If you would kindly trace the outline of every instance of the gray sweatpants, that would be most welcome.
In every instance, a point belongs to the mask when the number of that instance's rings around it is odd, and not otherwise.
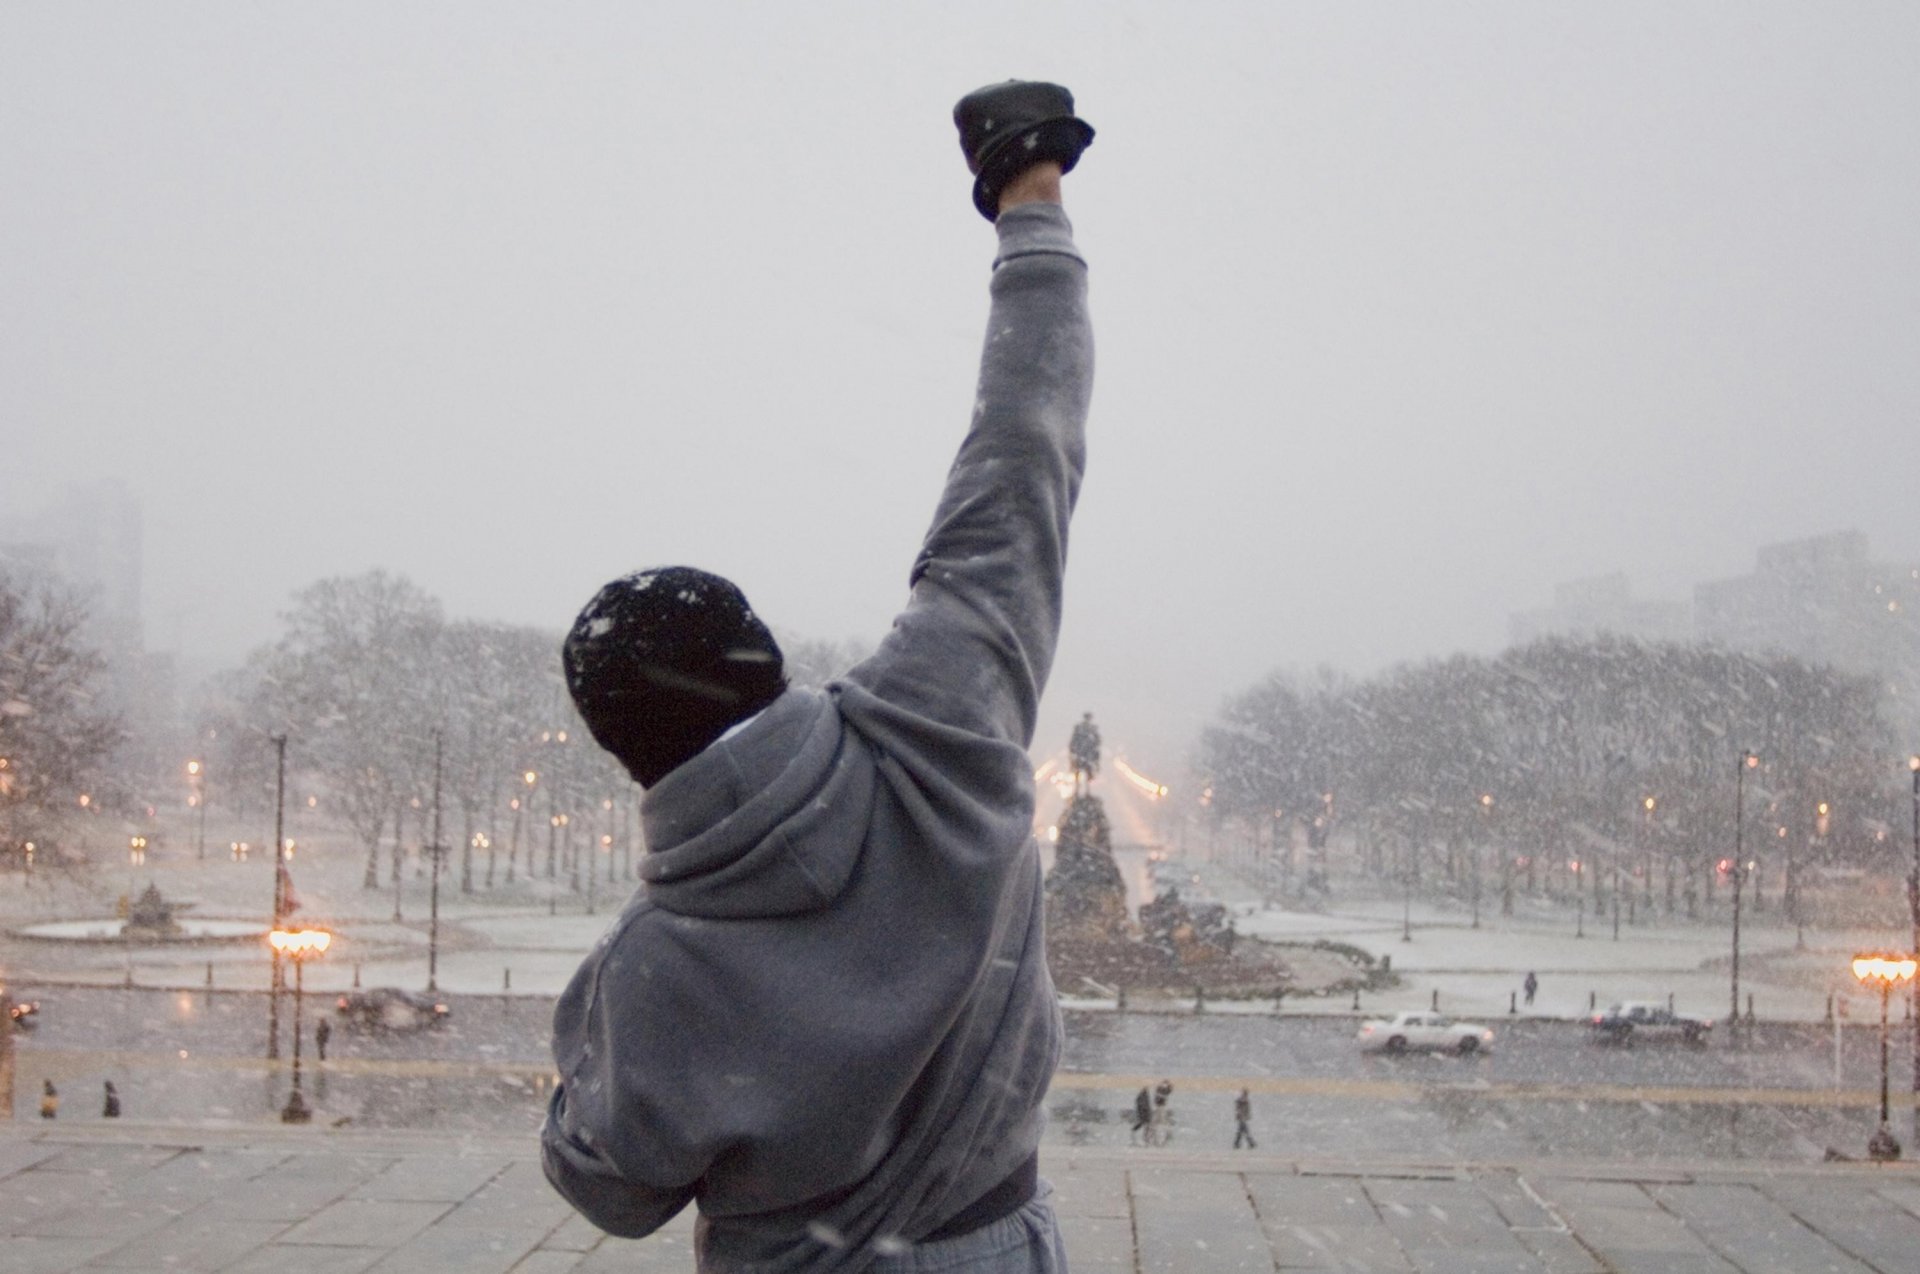
[[[1050,1200],[1051,1188],[1043,1181],[1034,1198],[1016,1212],[971,1232],[935,1242],[917,1245],[903,1253],[882,1257],[869,1268],[873,1274],[1068,1274],[1066,1255]]]

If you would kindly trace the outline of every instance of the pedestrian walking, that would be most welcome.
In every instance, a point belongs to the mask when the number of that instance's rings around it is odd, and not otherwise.
[[[58,1091],[49,1077],[43,1080],[43,1089],[40,1105],[40,1114],[43,1119],[51,1120],[57,1117],[60,1101]]]
[[[1061,203],[1061,182],[1093,135],[1059,85],[1011,81],[969,94],[954,110],[977,209],[996,226],[990,309],[976,392],[954,407],[967,424],[926,538],[912,559],[909,601],[875,652],[823,692],[789,685],[778,642],[735,584],[701,569],[668,565],[612,580],[582,610],[561,647],[568,690],[592,737],[642,786],[647,890],[581,966],[553,1012],[556,1083],[540,1138],[547,1178],[589,1221],[622,1237],[642,1238],[694,1204],[700,1270],[1064,1270],[1057,1220],[1037,1172],[1044,1097],[1061,1052],[1061,1024],[1043,953],[1045,894],[1031,828],[1034,791],[1028,748],[1059,633],[1069,521],[1080,483],[1094,360],[1083,261]],[[823,505],[857,499],[845,465],[819,485]],[[886,218],[868,190],[848,190],[848,215]],[[712,455],[716,499],[737,455]],[[754,512],[718,504],[709,513],[747,525]],[[854,120],[843,144],[857,145],[873,124]],[[738,370],[753,375],[753,356],[726,350]]]
[[[1170,1142],[1172,1133],[1173,1113],[1169,1103],[1173,1086],[1170,1081],[1163,1079],[1153,1089],[1152,1108],[1147,1135],[1147,1144],[1151,1146],[1164,1146]]]
[[[1151,1087],[1143,1086],[1136,1096],[1134,1106],[1134,1121],[1130,1130],[1130,1144],[1136,1144],[1144,1139],[1151,1122],[1153,1111]]]
[[[330,1020],[324,1016],[320,1016],[314,1028],[314,1038],[318,1062],[326,1061],[327,1047],[332,1031]]]
[[[1532,1007],[1539,984],[1536,974],[1529,970],[1523,983],[1524,1000],[1526,1005]]]
[[[115,1086],[111,1080],[106,1080],[104,1084],[103,1118],[118,1118],[121,1114],[121,1102]]]
[[[1252,1110],[1249,1090],[1244,1087],[1234,1101],[1234,1115],[1236,1123],[1236,1133],[1232,1149],[1240,1149],[1243,1141],[1248,1149],[1258,1148],[1250,1129],[1250,1122]]]

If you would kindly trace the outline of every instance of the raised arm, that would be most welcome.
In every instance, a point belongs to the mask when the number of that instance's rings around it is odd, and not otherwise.
[[[1091,388],[1094,350],[1086,302],[1086,271],[1058,198],[1059,170],[1048,164],[1009,189],[997,225],[1000,245],[991,286],[992,302],[972,419],[911,575],[911,601],[875,655],[848,677],[878,696],[941,723],[1027,747],[1032,735],[1039,698],[1053,658],[1060,620],[1069,523],[1084,467],[1083,431]]]

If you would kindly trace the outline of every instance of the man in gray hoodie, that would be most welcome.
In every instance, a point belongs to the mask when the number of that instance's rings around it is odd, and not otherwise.
[[[1064,1253],[1036,1164],[1043,1096],[1058,1058],[1062,1030],[1046,965],[1029,746],[1059,627],[1068,524],[1080,481],[1093,356],[1083,263],[1060,203],[1060,180],[1092,138],[1064,88],[1008,81],[964,98],[955,111],[979,209],[998,229],[989,322],[972,419],[910,578],[910,601],[875,654],[822,693],[786,687],[777,644],[731,583],[687,567],[642,572],[608,584],[579,616],[564,649],[569,687],[590,730],[644,785],[645,885],[578,972],[555,1010],[554,1058],[560,1077],[541,1139],[548,1178],[591,1222],[619,1236],[646,1236],[692,1201],[702,1271],[1064,1271]]]

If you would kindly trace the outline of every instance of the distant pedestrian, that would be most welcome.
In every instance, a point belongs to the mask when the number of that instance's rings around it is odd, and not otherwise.
[[[1240,1149],[1243,1139],[1248,1149],[1258,1148],[1250,1129],[1251,1109],[1250,1092],[1244,1087],[1234,1101],[1234,1115],[1236,1123],[1236,1132],[1233,1146],[1235,1150]]]
[[[1530,1007],[1533,1005],[1539,984],[1537,977],[1533,971],[1529,971],[1526,976],[1523,985],[1525,1004]]]
[[[1169,1100],[1173,1087],[1170,1081],[1164,1079],[1153,1088],[1152,1109],[1146,1139],[1149,1146],[1164,1146],[1171,1141],[1173,1116]]]
[[[57,1089],[50,1079],[43,1079],[43,1091],[40,1103],[40,1114],[43,1119],[51,1120],[57,1117],[60,1101]]]
[[[318,1060],[323,1063],[326,1059],[327,1046],[332,1030],[329,1019],[322,1015],[317,1022],[314,1031],[314,1039]]]
[[[103,1118],[117,1118],[121,1116],[121,1102],[113,1081],[104,1081],[104,1095]]]
[[[1135,1144],[1143,1140],[1150,1126],[1153,1114],[1153,1102],[1150,1087],[1143,1086],[1136,1096],[1134,1107],[1134,1120],[1130,1132],[1130,1144]]]

